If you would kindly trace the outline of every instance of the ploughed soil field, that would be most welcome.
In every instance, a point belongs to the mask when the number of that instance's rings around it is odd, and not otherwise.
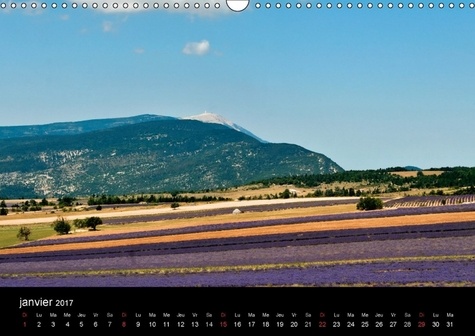
[[[240,220],[238,215],[221,219],[205,216],[178,221],[166,220],[139,230],[135,219],[130,218],[130,229],[123,223],[118,230],[100,230],[39,240],[0,250],[0,287],[53,287],[96,286],[129,287],[146,286],[150,287],[263,286],[462,286],[471,287],[475,285],[475,203],[464,204],[413,208],[404,208],[324,214],[311,214],[311,207],[306,215],[287,216]]]

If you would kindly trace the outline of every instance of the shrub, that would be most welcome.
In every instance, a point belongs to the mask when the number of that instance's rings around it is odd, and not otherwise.
[[[174,209],[178,208],[179,207],[179,203],[178,202],[174,202],[171,204],[171,208]]]
[[[368,196],[363,198],[361,198],[357,204],[357,209],[360,210],[371,210],[382,209],[383,207],[383,203],[381,199],[374,197]]]
[[[86,221],[85,219],[81,219],[77,218],[73,220],[73,224],[76,228],[81,229],[86,227],[87,225],[86,226]]]
[[[280,197],[286,199],[290,198],[291,194],[291,193],[289,189],[285,189],[281,194],[280,192]]]

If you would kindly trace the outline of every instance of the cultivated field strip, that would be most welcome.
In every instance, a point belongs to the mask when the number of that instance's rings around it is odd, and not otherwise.
[[[82,259],[68,260],[34,260],[18,262],[14,260],[2,262],[0,268],[2,275],[0,279],[11,276],[18,278],[20,274],[58,276],[65,275],[70,276],[98,274],[106,275],[133,274],[159,274],[184,273],[246,269],[259,270],[280,267],[298,267],[312,265],[329,266],[346,263],[383,262],[391,263],[395,262],[417,260],[437,260],[441,261],[458,260],[475,260],[475,235],[459,237],[413,238],[388,240],[371,240],[355,242],[309,245],[287,245],[283,247],[253,248],[234,250],[180,253],[141,255],[124,253],[113,257],[103,258],[93,258],[86,256]]]
[[[300,226],[292,226],[293,230],[277,227],[270,231],[265,228],[252,229],[232,230],[227,234],[220,232],[204,232],[197,234],[172,235],[145,239],[133,239],[127,240],[127,245],[120,241],[114,241],[95,243],[81,243],[62,245],[63,249],[58,249],[56,245],[38,247],[34,252],[28,248],[20,253],[16,253],[14,248],[10,254],[0,254],[0,263],[16,261],[72,260],[76,259],[114,257],[124,255],[140,256],[200,252],[221,251],[262,248],[326,244],[380,240],[392,240],[421,238],[475,236],[475,220],[471,221],[438,224],[382,226],[360,228],[356,229],[314,230]]]
[[[447,206],[456,205],[475,204],[475,195],[470,194],[468,195],[454,195],[446,196],[440,195],[418,196],[408,196],[388,201],[384,203],[384,206],[388,208],[399,207],[426,207]]]
[[[256,220],[210,224],[203,218],[184,227],[172,227],[181,223],[170,221],[162,231],[157,229],[163,222],[152,224],[150,231],[128,232],[103,235],[98,232],[88,232],[81,236],[47,239],[0,250],[0,285],[4,287],[71,286],[148,286],[171,287],[187,286],[352,286],[358,285],[379,286],[475,286],[475,208],[472,203],[448,206],[392,209],[312,216]]]
[[[5,278],[1,280],[2,287],[138,287],[230,287],[237,286],[244,287],[267,286],[329,286],[333,287],[342,286],[382,286],[387,287],[396,286],[465,286],[472,287],[475,283],[474,261],[469,259],[459,260],[427,260],[418,260],[379,262],[345,263],[330,265],[316,265],[272,268],[261,270],[246,269],[242,270],[225,269],[221,271],[177,273],[124,274],[111,274],[64,276],[49,276],[41,277],[25,275],[20,278]]]
[[[192,211],[188,210],[184,211],[177,211],[169,213],[128,217],[110,218],[104,218],[104,224],[122,224],[163,220],[184,219],[189,219],[201,217],[209,217],[229,214],[235,208],[225,208],[208,209],[204,210]],[[278,203],[254,205],[245,205],[245,203],[236,206],[243,212],[253,212],[276,211],[280,210],[304,208],[319,207],[323,207],[337,205],[354,204],[358,203],[358,199],[334,199],[330,200],[326,200]]]
[[[455,216],[445,217],[438,220],[453,221],[459,221],[474,218],[475,210],[475,204],[465,204],[456,206],[447,206],[416,208],[404,208],[366,212],[362,211],[346,213],[321,215],[295,217],[291,218],[285,218],[236,222],[228,222],[216,224],[205,224],[197,226],[191,226],[179,228],[156,230],[139,231],[124,233],[113,233],[105,235],[101,235],[46,239],[30,242],[26,242],[16,247],[23,248],[29,246],[39,246],[65,244],[85,242],[94,242],[108,240],[115,240],[152,237],[191,233],[197,233],[211,231],[220,231],[269,226],[339,221],[346,220],[373,219],[390,218],[404,216],[409,216],[433,214],[452,214],[459,213]],[[154,220],[164,220],[163,217],[158,217]],[[473,212],[473,214],[467,214],[459,215],[466,212]],[[138,221],[135,218],[133,222]]]
[[[170,209],[170,204],[147,205],[141,206],[127,206],[123,209],[125,205],[120,204],[115,206],[111,205],[108,207],[116,210],[106,210],[100,212],[100,216],[103,220],[103,224],[121,224],[140,223],[161,220],[186,219],[194,218],[209,217],[232,214],[233,210],[238,208],[243,212],[247,212],[252,213],[265,211],[269,212],[283,210],[317,208],[327,208],[330,206],[349,206],[358,202],[359,198],[355,197],[324,197],[320,198],[301,198],[266,200],[248,200],[240,201],[199,203],[190,205],[184,205],[174,209]],[[59,215],[55,213],[46,213],[38,216],[39,213],[31,212],[24,213],[15,213],[15,216],[9,216],[6,218],[0,218],[0,225],[22,225],[40,223],[50,223]],[[78,218],[87,218],[88,216],[81,211],[63,215],[66,219],[71,220]]]

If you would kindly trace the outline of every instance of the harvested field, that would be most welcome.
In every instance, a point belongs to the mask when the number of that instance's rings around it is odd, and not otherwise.
[[[4,218],[0,218],[0,226],[29,224],[38,223],[50,223],[59,216],[63,217],[67,220],[72,220],[77,218],[82,219],[92,216],[99,216],[107,220],[108,223],[113,223],[117,224],[121,223],[140,222],[163,219],[190,218],[230,214],[234,208],[241,208],[246,211],[260,212],[296,208],[300,208],[323,207],[338,204],[356,204],[359,198],[355,197],[324,197],[320,198],[300,198],[286,199],[266,200],[232,201],[202,204],[184,205],[176,209],[171,209],[169,205],[147,206],[130,207],[113,209],[108,209],[104,211],[92,211],[70,212],[54,214],[32,213],[12,213]]]
[[[391,174],[396,175],[398,175],[402,177],[416,177],[419,171],[400,171],[396,172],[391,172]],[[444,171],[438,170],[425,170],[421,171],[424,175],[440,175],[445,172]]]

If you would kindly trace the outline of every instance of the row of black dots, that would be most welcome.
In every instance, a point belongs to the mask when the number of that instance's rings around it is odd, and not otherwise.
[[[107,3],[98,4],[96,3],[91,4],[85,3],[75,3],[69,4],[65,3],[59,4],[54,3],[50,4],[49,7],[55,9],[57,8],[61,8],[65,9],[69,7],[76,9],[77,8],[85,8],[83,9],[91,8],[96,9],[101,8],[106,9],[110,8],[117,9],[121,8],[128,9],[132,8],[135,9],[140,9],[141,7],[138,3],[134,3],[130,4],[126,2],[121,4],[117,3],[113,3],[110,5]],[[198,9],[202,8],[209,9],[214,8],[218,9],[222,6],[218,3],[213,4],[207,3],[202,4],[198,3],[191,4],[189,3],[182,4],[176,3],[168,4],[170,3],[165,3],[161,5],[156,2],[151,4],[145,3],[141,6],[145,9],[153,8],[157,9],[161,7],[166,9],[173,8],[177,9],[181,8],[190,9]],[[23,2],[19,4],[13,2],[8,4],[4,3],[0,3],[0,8],[3,9],[11,8],[13,9],[20,8],[24,9],[29,8],[27,4]],[[44,9],[48,8],[49,5],[45,3],[38,4],[34,2],[30,4],[31,8],[35,9],[40,8]]]
[[[300,3],[287,3],[283,4],[278,2],[274,4],[268,3],[262,4],[258,2],[254,5],[256,9],[264,8],[268,9],[275,8],[279,9],[284,8],[288,9],[295,8],[305,8],[309,9],[313,8],[322,9],[326,8],[329,9],[335,8],[339,9],[346,8],[350,9],[354,8],[361,9],[366,8],[370,9],[375,8],[381,9],[386,8],[392,9],[395,8],[402,9],[407,7],[408,9],[418,8],[422,9],[426,7],[431,9],[436,8],[442,9],[446,7],[450,9],[459,8],[463,9],[467,7],[471,9],[475,9],[475,3],[450,3],[446,4],[441,2],[436,4],[431,2],[427,4],[421,3],[410,3],[406,4],[400,3],[387,3],[386,5],[382,3],[373,3],[371,2],[364,4],[360,2],[355,4],[351,3],[315,3],[317,4],[307,3],[304,4]],[[96,9],[101,8],[106,9],[110,8],[117,9],[122,8],[127,9],[131,8],[136,9],[140,9],[140,4],[136,3],[126,3],[114,3],[110,4],[106,3],[99,4],[97,3],[90,4],[86,3],[74,3],[70,4],[64,3],[61,4],[53,3],[49,5],[52,9],[61,8],[65,9],[69,7],[76,8],[91,8]],[[218,9],[222,6],[218,3],[213,4],[207,3],[202,4],[198,3],[191,4],[189,3],[182,4],[176,3],[165,3],[161,5],[156,2],[154,3],[143,3],[142,6],[145,9],[153,8],[178,9],[182,8],[187,9],[198,9],[202,8],[209,9],[213,8]],[[14,8],[20,8],[24,9],[29,8],[27,4],[23,2],[18,4],[13,2],[8,4],[4,3],[0,3],[0,9]],[[44,3],[39,4],[32,2],[29,6],[34,9],[39,8],[48,9],[48,4]]]
[[[274,4],[268,3],[263,4],[259,3],[256,3],[255,6],[257,9],[264,8],[268,9],[275,8],[279,9],[283,8],[290,9],[294,7],[298,9],[303,8],[309,9],[314,8],[320,9],[325,8],[330,9],[335,8],[339,9],[346,8],[350,9],[354,8],[361,9],[366,8],[371,9],[376,8],[380,9],[387,8],[391,9],[395,8],[402,9],[407,7],[408,9],[418,8],[422,9],[426,7],[431,9],[436,8],[442,9],[447,7],[451,9],[458,8],[462,9],[467,7],[473,9],[475,8],[475,3],[469,3],[468,5],[464,3],[457,3],[459,4],[451,3],[447,4],[441,3],[436,4],[431,2],[427,4],[421,3],[413,4],[415,3],[402,4],[404,3],[396,3],[398,4],[389,3],[385,5],[382,3],[377,3],[375,4],[371,2],[364,4],[360,2],[356,4],[350,3],[342,4],[344,3],[317,3],[314,5],[310,3],[303,4],[299,3],[294,4],[288,3],[283,4],[278,2]]]

